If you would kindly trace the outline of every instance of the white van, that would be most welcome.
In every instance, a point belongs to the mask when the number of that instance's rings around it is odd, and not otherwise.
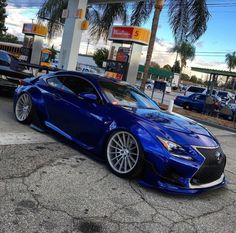
[[[203,87],[195,86],[189,86],[186,90],[184,94],[186,96],[191,96],[189,95],[197,93],[204,94],[202,93],[206,92],[207,88]]]

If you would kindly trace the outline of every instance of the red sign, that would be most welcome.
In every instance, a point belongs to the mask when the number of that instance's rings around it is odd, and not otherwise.
[[[144,45],[148,45],[150,37],[150,31],[144,28],[137,27],[131,26],[114,26],[111,31],[109,38],[109,40],[118,41],[126,41],[143,44]]]
[[[113,38],[117,38],[132,39],[134,28],[130,27],[116,27],[118,26],[112,28],[112,30],[111,37]]]

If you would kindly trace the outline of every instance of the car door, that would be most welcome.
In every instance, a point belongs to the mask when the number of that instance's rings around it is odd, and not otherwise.
[[[55,78],[59,79],[59,86],[53,90],[51,100],[50,109],[48,110],[49,116],[53,123],[61,130],[72,137],[77,140],[82,144],[87,147],[95,147],[101,137],[107,129],[107,123],[109,120],[108,112],[106,107],[103,103],[103,101],[96,89],[90,82],[80,77],[74,76],[59,76]],[[82,98],[80,96],[81,93],[88,93],[97,95],[97,101],[89,101]],[[50,78],[49,80],[48,80],[50,85]]]
[[[205,95],[196,94],[193,98],[192,105],[192,109],[199,111],[202,111],[204,109],[205,99]]]
[[[63,100],[63,96],[65,95],[66,91],[63,87],[63,79],[56,76],[50,76],[46,78],[45,79],[46,84],[40,85],[40,88],[42,88],[42,92],[46,109],[47,113],[47,121],[48,125],[49,123],[58,128],[62,129],[63,121],[61,111],[62,113],[61,109],[63,109],[63,105],[65,104]]]

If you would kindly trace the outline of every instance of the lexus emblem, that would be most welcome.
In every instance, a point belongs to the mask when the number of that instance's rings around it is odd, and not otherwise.
[[[221,154],[218,150],[216,153],[216,158],[218,162],[219,162],[221,158]]]

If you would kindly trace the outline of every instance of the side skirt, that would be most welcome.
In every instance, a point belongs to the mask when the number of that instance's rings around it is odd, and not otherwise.
[[[87,145],[76,139],[71,136],[51,123],[47,121],[45,121],[45,125],[49,128],[55,131],[68,139],[72,141],[83,148],[83,149],[88,150],[89,150],[89,151],[94,149],[94,147],[87,146]]]

